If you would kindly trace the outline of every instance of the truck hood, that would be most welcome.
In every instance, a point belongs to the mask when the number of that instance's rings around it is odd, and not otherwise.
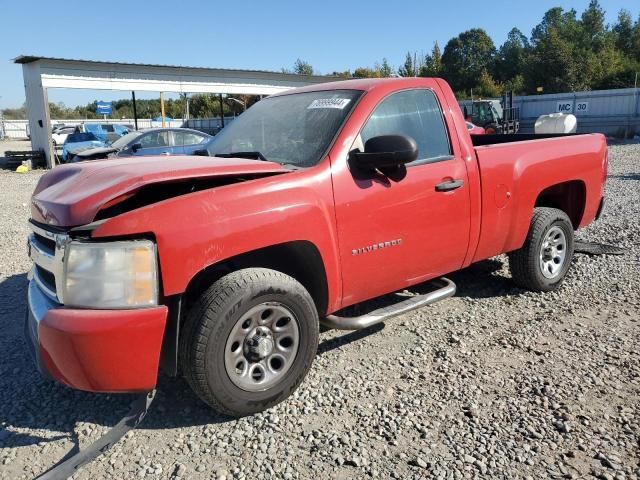
[[[89,148],[76,153],[77,161],[82,161],[90,157],[96,156],[95,160],[101,157],[106,159],[108,154],[118,151],[118,149],[114,147],[99,147],[95,148]]]
[[[161,185],[146,204],[187,193],[196,189],[208,188],[288,172],[283,166],[277,163],[237,158],[224,158],[197,156],[156,156],[100,160],[59,166],[41,177],[32,196],[31,214],[34,221],[59,227],[73,227],[92,223],[100,210],[112,207],[134,196],[143,189]],[[144,202],[137,202],[136,207],[144,206]]]

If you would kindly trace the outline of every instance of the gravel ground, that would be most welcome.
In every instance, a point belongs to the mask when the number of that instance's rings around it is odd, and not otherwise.
[[[7,139],[0,142],[0,158],[3,157],[6,151],[17,150],[31,150],[32,146],[30,140],[18,139]]]
[[[365,331],[347,334],[331,332],[322,334],[318,357],[304,384],[288,401],[264,413],[236,421],[217,416],[201,403],[182,380],[162,379],[156,400],[145,422],[102,457],[75,474],[77,479],[116,478],[370,478],[569,478],[640,479],[640,145],[611,146],[607,206],[602,220],[577,234],[581,239],[607,242],[630,249],[625,256],[590,257],[579,254],[561,291],[538,295],[512,287],[504,257],[494,258],[451,276],[460,288],[456,297]],[[32,478],[56,462],[74,445],[86,446],[115,424],[128,409],[132,396],[93,395],[75,391],[41,380],[28,358],[21,335],[29,264],[25,252],[27,202],[40,173],[17,174],[0,170],[0,478]]]

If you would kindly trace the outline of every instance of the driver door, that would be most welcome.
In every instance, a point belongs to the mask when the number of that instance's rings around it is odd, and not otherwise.
[[[156,130],[148,133],[142,136],[138,141],[141,147],[137,151],[132,154],[136,156],[157,155],[169,155],[171,152],[171,148],[173,140],[170,130]]]
[[[465,164],[461,156],[454,155],[441,108],[433,91],[427,88],[406,90],[394,93],[380,101],[360,132],[351,149],[361,149],[369,138],[380,135],[400,134],[412,137],[418,145],[418,159],[407,165],[404,177],[392,179],[378,171],[360,172],[353,165],[334,174],[334,191],[343,283],[343,304],[348,305],[404,288],[458,269],[462,266],[468,246],[470,223],[469,189]],[[459,187],[443,190],[442,185],[452,185],[454,181]]]

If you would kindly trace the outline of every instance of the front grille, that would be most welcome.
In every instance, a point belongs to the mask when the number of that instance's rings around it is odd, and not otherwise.
[[[59,287],[62,285],[63,263],[66,245],[69,240],[68,234],[62,232],[53,230],[35,223],[31,223],[32,234],[29,237],[29,248],[30,256],[35,266],[33,273],[33,279],[43,293],[56,302],[63,303],[62,293]]]
[[[54,255],[55,251],[56,243],[55,245],[55,240],[46,237],[38,233],[34,232],[34,236],[36,241],[42,245],[43,249],[45,249],[52,255]]]
[[[46,287],[53,292],[56,292],[56,282],[55,275],[36,264],[36,272],[40,279],[44,285]]]

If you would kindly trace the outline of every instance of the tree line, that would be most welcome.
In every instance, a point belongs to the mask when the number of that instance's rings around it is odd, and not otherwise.
[[[442,50],[436,41],[429,54],[408,51],[401,66],[394,69],[386,58],[370,67],[358,67],[352,70],[332,72],[328,75],[344,78],[367,78],[399,76],[441,77],[447,80],[459,98],[468,98],[472,93],[477,96],[496,97],[506,90],[512,90],[516,94],[550,93],[602,89],[632,87],[640,70],[640,15],[634,20],[629,10],[621,9],[614,24],[605,23],[605,12],[597,0],[591,0],[587,8],[580,14],[574,9],[566,10],[561,7],[550,8],[528,37],[517,28],[511,29],[505,42],[498,47],[484,29],[476,28],[465,31],[450,39]],[[189,96],[189,111],[193,118],[217,117],[221,111],[218,95],[194,94]],[[70,108],[62,104],[50,104],[51,119],[98,118],[95,101],[83,106]],[[182,93],[178,99],[165,99],[165,115],[174,118],[185,118],[187,96]],[[160,99],[137,100],[138,118],[152,118],[160,116]],[[113,101],[113,118],[133,118],[133,108],[131,99]],[[291,68],[283,68],[282,72],[306,75],[318,74],[310,63],[299,58]],[[243,107],[235,100],[223,99],[224,115],[233,115],[242,111]],[[3,110],[5,119],[26,119],[25,108]],[[257,96],[234,96],[248,107],[257,100]]]
[[[49,103],[50,113],[50,118],[56,120],[79,119],[103,119],[102,115],[96,113],[97,100],[82,106],[68,107],[61,103]],[[220,116],[220,103],[218,95],[194,94],[189,96],[189,113],[192,118],[204,118]],[[137,117],[141,119],[155,118],[161,116],[161,107],[159,99],[136,99],[136,109]],[[164,99],[165,116],[176,119],[182,119],[186,117],[187,99],[187,94],[180,94],[179,98],[173,99]],[[114,119],[130,119],[134,117],[132,99],[121,99],[112,101],[112,115],[107,118]],[[232,116],[243,112],[243,106],[228,98],[223,98],[222,106],[225,116]],[[4,119],[26,119],[26,106],[18,108],[3,110]],[[258,97],[245,95],[233,95],[236,100],[248,106],[257,101]]]
[[[331,74],[347,78],[402,76],[442,77],[447,80],[459,97],[467,97],[472,93],[482,96],[499,96],[503,90],[512,90],[517,94],[552,93],[601,89],[633,87],[640,68],[640,16],[634,21],[629,11],[624,9],[619,12],[615,23],[611,25],[605,22],[605,12],[597,0],[591,0],[587,8],[579,15],[575,9],[566,10],[561,7],[550,8],[528,37],[517,28],[511,29],[505,42],[498,47],[484,29],[476,28],[465,31],[450,39],[442,50],[436,41],[428,55],[409,51],[398,69],[391,68],[386,58],[372,68],[364,67]],[[294,66],[295,73],[313,73],[313,67],[299,59]]]

